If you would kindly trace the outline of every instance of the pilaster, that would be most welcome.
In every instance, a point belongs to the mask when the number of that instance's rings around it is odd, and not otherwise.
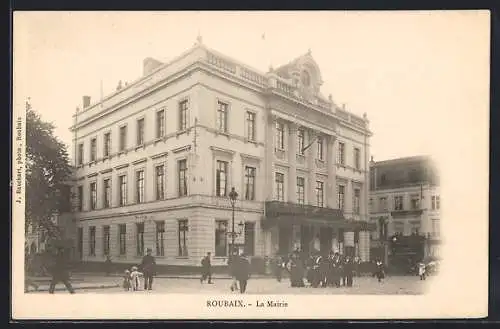
[[[297,203],[297,181],[296,183],[297,177],[296,171],[297,165],[296,166],[297,142],[297,134],[298,126],[295,124],[290,122],[288,125],[289,129],[288,155],[289,172],[288,173],[288,202]]]
[[[264,188],[264,198],[269,201],[273,199],[273,190],[274,172],[273,168],[274,150],[274,123],[275,117],[271,113],[267,113],[265,125],[266,129],[265,136],[266,136],[265,157],[265,184],[263,184]],[[270,111],[270,109],[267,110]]]
[[[326,190],[326,206],[329,208],[337,208],[337,190],[336,175],[335,152],[335,148],[336,136],[329,136],[327,139],[327,168],[328,176]]]
[[[310,205],[316,206],[316,195],[315,191],[316,183],[316,164],[315,160],[317,157],[317,153],[316,136],[314,131],[309,130],[308,137],[309,135],[308,144],[312,142],[314,137],[314,142],[307,151],[307,160],[309,172],[307,186],[307,203]]]

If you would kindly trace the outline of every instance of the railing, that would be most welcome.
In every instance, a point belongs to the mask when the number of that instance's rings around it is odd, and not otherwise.
[[[351,120],[353,124],[363,127],[365,127],[365,122],[364,120],[351,115]]]
[[[274,217],[290,215],[298,215],[313,218],[317,218],[319,217],[332,220],[344,219],[342,210],[338,209],[327,208],[308,205],[304,205],[295,203],[276,201],[267,201],[265,204],[266,217]]]
[[[236,73],[236,65],[229,62],[211,53],[208,53],[207,56],[208,63],[213,65],[223,70],[231,73],[234,74]]]
[[[240,74],[243,78],[264,86],[266,85],[266,78],[259,74],[242,67],[240,67]]]
[[[288,95],[293,96],[294,94],[294,88],[291,86],[281,81],[277,81],[277,89],[283,92]]]

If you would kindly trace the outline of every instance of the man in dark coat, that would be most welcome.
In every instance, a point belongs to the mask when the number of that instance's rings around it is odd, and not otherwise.
[[[344,285],[348,287],[352,287],[353,283],[354,269],[354,263],[352,258],[348,257],[346,257],[344,264],[344,273],[345,281]]]
[[[154,255],[153,257],[151,248],[147,248],[147,253],[143,258],[140,267],[143,273],[144,277],[144,290],[152,290],[153,278],[154,275],[156,275],[156,263]]]
[[[250,263],[243,253],[242,255],[238,256],[236,256],[234,260],[235,270],[235,276],[239,283],[240,291],[241,294],[245,293],[247,285],[248,280],[250,276]]]
[[[202,275],[200,279],[200,282],[202,282],[208,278],[208,284],[213,284],[211,276],[211,254],[209,251],[206,256],[202,259],[201,263],[202,267]]]
[[[52,280],[49,287],[49,293],[53,295],[55,288],[56,284],[60,282],[64,283],[67,290],[72,294],[76,293],[75,292],[70,282],[69,281],[70,277],[69,270],[69,263],[65,252],[63,247],[59,247],[56,249],[56,253],[53,265],[51,268]]]

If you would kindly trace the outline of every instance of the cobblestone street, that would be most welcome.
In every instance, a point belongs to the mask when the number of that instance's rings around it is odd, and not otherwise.
[[[250,279],[247,289],[247,294],[358,294],[375,295],[384,294],[420,294],[424,293],[426,284],[432,282],[432,276],[425,281],[420,281],[417,276],[390,276],[380,283],[373,277],[356,277],[352,288],[341,287],[315,288],[306,287],[302,288],[291,288],[289,280],[285,279],[279,282],[271,278],[258,278]],[[90,276],[83,278],[84,282],[75,281],[74,285],[77,293],[120,294],[169,293],[206,294],[225,294],[229,292],[229,288],[231,281],[228,279],[217,278],[213,280],[213,284],[200,283],[199,279],[193,277],[185,278],[155,278],[153,286],[154,290],[150,291],[124,292],[121,286],[121,277]],[[55,293],[68,293],[66,290],[62,290]],[[64,286],[61,282],[57,287],[64,288]],[[32,292],[39,294],[48,292],[40,291],[38,292]]]

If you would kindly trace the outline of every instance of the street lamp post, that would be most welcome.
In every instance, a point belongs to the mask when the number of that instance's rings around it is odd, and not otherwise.
[[[232,220],[231,241],[231,255],[232,255],[235,249],[235,240],[236,236],[241,234],[241,232],[236,232],[235,229],[235,205],[238,195],[238,193],[236,192],[234,187],[232,187],[231,191],[229,194],[229,198],[231,203],[232,209]],[[241,221],[238,225],[240,228],[240,231],[244,225]]]

